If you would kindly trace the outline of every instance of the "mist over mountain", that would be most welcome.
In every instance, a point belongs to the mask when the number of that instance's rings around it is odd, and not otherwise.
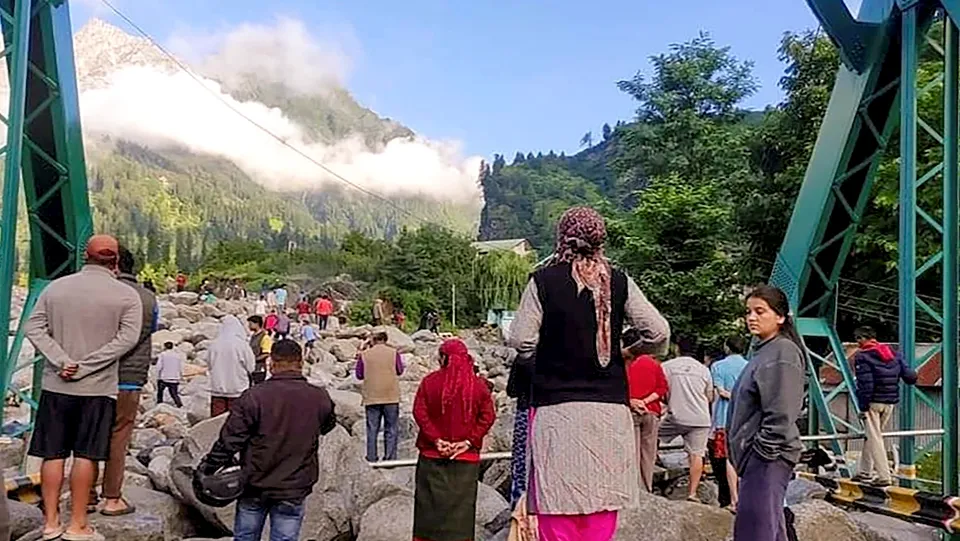
[[[219,34],[195,36],[178,35],[171,39],[176,62],[148,41],[94,18],[75,34],[75,55],[92,199],[97,227],[114,232],[153,262],[190,267],[220,240],[259,239],[271,248],[332,244],[349,230],[389,238],[405,227],[416,227],[425,219],[474,236],[482,203],[478,179],[481,158],[463,156],[456,141],[428,141],[397,121],[381,117],[358,103],[343,86],[350,58],[333,44],[316,40],[299,21],[281,18],[268,24],[246,24]],[[319,162],[376,197],[348,187],[315,162]]]

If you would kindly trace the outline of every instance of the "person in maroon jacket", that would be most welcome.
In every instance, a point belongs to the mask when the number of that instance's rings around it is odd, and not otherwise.
[[[420,429],[417,440],[419,455],[416,472],[416,478],[413,541],[462,541],[475,539],[475,520],[480,452],[484,438],[494,423],[496,418],[492,396],[484,380],[473,373],[474,362],[463,342],[454,338],[443,343],[440,348],[441,368],[425,377],[416,394],[414,405],[414,418]]]

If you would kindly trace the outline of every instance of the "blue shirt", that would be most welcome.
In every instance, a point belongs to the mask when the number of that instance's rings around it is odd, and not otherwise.
[[[287,290],[282,288],[278,288],[275,292],[276,301],[280,305],[285,305],[288,294]]]
[[[713,364],[710,370],[713,382],[715,388],[724,390],[728,393],[732,391],[741,373],[747,365],[747,360],[742,356],[737,354],[733,354]],[[718,398],[714,404],[713,421],[712,428],[726,428],[727,420],[727,414],[730,400],[726,398]]]
[[[302,328],[302,334],[305,341],[313,341],[317,340],[317,336],[316,331],[311,325],[304,325]]]

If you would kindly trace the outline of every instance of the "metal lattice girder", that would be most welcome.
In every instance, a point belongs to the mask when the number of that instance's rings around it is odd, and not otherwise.
[[[809,349],[810,403],[819,415],[811,415],[811,430],[836,436],[839,424],[852,432],[859,428],[830,413],[829,402],[841,394],[851,397],[850,410],[857,411],[852,391],[855,383],[835,327],[839,278],[870,196],[877,167],[895,130],[900,126],[900,230],[899,241],[900,345],[906,362],[917,368],[940,353],[943,367],[943,407],[919,390],[906,390],[901,406],[901,429],[910,430],[914,424],[914,404],[917,399],[943,414],[944,494],[957,494],[958,423],[957,418],[958,258],[958,147],[960,135],[958,100],[960,45],[955,16],[960,15],[960,0],[864,0],[858,20],[851,20],[842,0],[808,0],[844,58],[827,111],[771,281],[787,291],[797,317],[798,328]],[[921,359],[916,359],[916,330],[918,310],[939,323],[945,340]],[[936,210],[917,206],[917,190],[938,175],[943,180],[943,220],[938,222]],[[944,292],[938,306],[921,299],[915,290],[918,278],[940,265]],[[920,49],[927,47],[943,55],[945,72],[932,80],[918,81]],[[932,228],[942,236],[942,251],[919,262],[916,246],[918,225]],[[943,147],[943,161],[927,170],[918,171],[918,138],[921,134]],[[943,119],[920,118],[916,100],[938,88],[943,88]],[[840,386],[824,396],[817,369],[825,364],[834,367],[844,376]],[[912,436],[902,439],[900,471],[908,477],[915,476],[915,450]],[[936,22],[945,24],[944,43],[936,43],[927,38],[927,29]],[[855,42],[865,43],[867,54],[857,59],[851,47]],[[827,360],[830,352],[836,362]]]
[[[40,290],[51,280],[75,271],[81,262],[82,246],[91,233],[92,225],[87,189],[69,8],[65,0],[0,0],[0,21],[10,82],[10,101],[7,117],[0,117],[7,126],[7,144],[0,149],[4,159],[3,209],[0,218],[0,329],[9,329],[11,300],[15,271],[15,245],[19,189],[22,182],[30,229],[30,293],[23,317],[27,316]],[[0,348],[0,375],[5,397],[17,361],[23,338],[21,321],[11,348]]]

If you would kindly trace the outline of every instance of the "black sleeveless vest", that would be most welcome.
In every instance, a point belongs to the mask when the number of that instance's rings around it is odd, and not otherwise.
[[[625,365],[620,348],[627,294],[627,280],[624,273],[614,268],[611,278],[611,311],[610,362],[605,368],[599,364],[596,344],[597,322],[592,292],[585,288],[578,294],[569,263],[537,270],[533,275],[543,313],[534,369],[531,402],[536,407],[572,402],[628,403],[628,389]]]

